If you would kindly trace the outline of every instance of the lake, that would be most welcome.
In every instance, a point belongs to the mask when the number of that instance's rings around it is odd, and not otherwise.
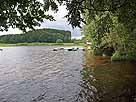
[[[19,47],[4,47],[0,54],[0,102],[136,102],[136,62],[110,62],[110,57],[93,57],[88,53],[81,50],[75,51],[68,51],[64,50],[54,51],[52,50],[56,47],[38,46],[24,46]]]

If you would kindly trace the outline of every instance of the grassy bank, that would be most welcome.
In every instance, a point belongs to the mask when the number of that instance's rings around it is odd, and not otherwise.
[[[136,61],[136,52],[130,52],[124,53],[126,52],[120,52],[116,51],[111,58],[112,61]]]
[[[84,46],[84,44],[82,43],[77,44],[71,43],[18,43],[12,44],[0,43],[0,47],[4,47],[15,46]]]
[[[16,46],[16,44],[10,44],[0,43],[0,47],[5,47],[12,46]]]

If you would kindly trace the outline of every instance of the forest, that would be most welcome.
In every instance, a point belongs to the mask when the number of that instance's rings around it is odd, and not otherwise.
[[[60,40],[62,42],[63,42],[67,43],[71,41],[71,32],[69,31],[60,30],[45,28],[47,29],[40,29],[29,31],[25,33],[21,34],[12,34],[4,35],[0,36],[0,43],[31,43],[36,42],[45,43],[43,42],[48,43],[55,43]]]

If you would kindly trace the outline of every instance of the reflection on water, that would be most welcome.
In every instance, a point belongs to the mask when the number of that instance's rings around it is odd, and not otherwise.
[[[83,67],[85,67],[82,72],[83,77],[83,81],[81,85],[82,87],[82,88],[79,95],[81,96],[79,98],[80,102],[136,102],[136,63],[134,62],[110,62],[110,58],[108,57],[102,57],[98,56],[96,57],[86,56],[86,65]]]

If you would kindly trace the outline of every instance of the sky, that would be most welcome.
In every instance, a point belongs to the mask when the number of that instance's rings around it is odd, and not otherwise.
[[[54,17],[56,21],[43,20],[45,21],[42,23],[41,22],[41,26],[36,28],[39,28],[37,29],[46,28],[51,28],[63,30],[67,30],[71,31],[72,35],[72,38],[75,38],[80,39],[81,37],[80,28],[77,28],[73,29],[69,23],[68,23],[66,18],[63,17],[67,14],[67,11],[65,6],[64,6],[59,6],[59,11],[56,13],[55,13],[51,11],[49,11],[49,14],[52,14]],[[8,28],[10,29],[6,32],[7,31],[1,32],[0,31],[0,35],[11,34],[19,34],[23,32],[18,29],[16,29]]]

